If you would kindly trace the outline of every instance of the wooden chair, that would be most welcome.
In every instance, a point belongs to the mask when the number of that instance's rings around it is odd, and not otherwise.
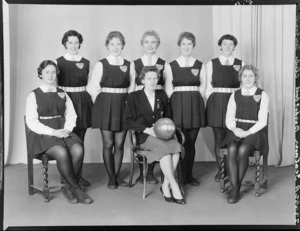
[[[254,185],[255,192],[255,196],[259,197],[260,193],[260,189],[261,187],[267,189],[268,171],[268,165],[267,167],[268,159],[268,153],[262,154],[261,156],[259,151],[254,151],[253,155],[255,159],[255,180],[254,182],[250,181],[247,181],[243,180],[243,184],[246,185]],[[221,164],[221,170],[220,189],[221,193],[223,193],[225,188],[225,184],[229,181],[228,177],[225,177],[226,160],[225,157],[228,153],[228,150],[229,149],[225,148],[220,150]],[[260,166],[260,161],[261,157],[263,158],[262,171],[261,171]],[[262,173],[261,175],[260,172]]]
[[[135,184],[132,184],[133,177],[134,173],[134,164],[135,162],[143,165],[143,199],[147,198],[146,197],[146,178],[148,170],[148,164],[147,159],[142,153],[143,149],[142,149],[137,145],[136,140],[136,132],[133,130],[129,130],[130,145],[131,153],[131,166],[129,183],[129,187],[131,187]],[[177,128],[174,136],[176,140],[180,142],[183,146],[185,139],[184,135],[181,130]],[[180,189],[183,195],[183,192],[180,181],[181,173],[181,162],[182,160],[181,155],[179,161],[177,168],[177,174],[178,182]],[[163,174],[161,171],[161,181],[163,181]]]
[[[32,155],[32,150],[28,142],[28,137],[30,130],[27,125],[25,117],[24,116],[25,127],[26,137],[27,151],[28,171],[28,187],[29,195],[33,195],[36,191],[37,192],[42,194],[44,198],[44,202],[49,202],[49,197],[50,189],[57,188],[62,188],[64,184],[63,185],[63,180],[61,177],[61,184],[57,185],[49,186],[48,183],[48,162],[55,159],[53,159],[49,157],[44,153],[43,153],[36,155]],[[33,159],[37,159],[41,161],[42,161],[43,167],[43,187],[39,187],[35,185],[34,184],[33,163]]]

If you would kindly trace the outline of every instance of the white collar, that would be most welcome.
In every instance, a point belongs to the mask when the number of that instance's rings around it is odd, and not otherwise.
[[[219,58],[224,64],[227,59],[228,59],[230,63],[233,63],[234,59],[234,56],[232,55],[228,57],[227,57],[223,55],[219,56]]]
[[[245,92],[249,91],[249,95],[254,95],[257,89],[258,88],[254,85],[251,89],[247,89],[243,87],[241,87],[241,90],[242,94],[245,94]]]
[[[50,89],[46,86],[47,85],[42,84],[39,86],[43,92],[50,92],[48,90]],[[53,86],[50,88],[51,90],[51,92],[56,92],[57,90],[55,86]]]
[[[107,58],[107,60],[108,60],[110,64],[114,65],[116,63],[116,59],[118,59],[119,62],[122,66],[123,62],[124,59],[120,56],[117,57],[110,54]]]
[[[155,53],[154,55],[148,55],[144,54],[141,58],[143,62],[143,63],[147,63],[148,61],[148,57],[150,56],[151,58],[152,65],[153,63],[154,65],[157,61],[158,57]]]
[[[149,98],[153,98],[155,95],[155,91],[153,92],[154,93],[150,95],[145,89],[144,87],[144,91],[148,99]]]
[[[72,55],[68,53],[65,53],[64,56],[65,59],[69,61],[80,61],[82,58],[82,56],[78,54]]]

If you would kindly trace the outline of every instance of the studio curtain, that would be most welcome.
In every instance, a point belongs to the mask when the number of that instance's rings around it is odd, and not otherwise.
[[[269,143],[270,147],[268,165],[283,166],[294,164],[295,158],[295,41],[296,9],[296,5],[286,5],[262,6],[264,5],[242,6],[213,6],[213,33],[215,41],[223,34],[232,34],[238,38],[238,44],[235,52],[235,56],[241,59],[247,64],[254,64],[259,70],[260,79],[258,81],[258,87],[264,89],[268,95],[270,100],[269,107]]]

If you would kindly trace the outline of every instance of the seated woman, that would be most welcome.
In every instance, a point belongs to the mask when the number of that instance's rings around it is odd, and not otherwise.
[[[230,187],[225,194],[228,200],[228,203],[236,203],[239,199],[239,194],[242,181],[248,168],[249,160],[249,156],[256,150],[260,151],[261,154],[268,152],[268,137],[267,133],[268,107],[269,100],[267,94],[261,89],[255,86],[259,77],[257,68],[251,65],[245,65],[240,69],[238,77],[241,82],[241,89],[238,90],[231,95],[228,103],[226,117],[226,125],[228,129],[226,136],[220,147],[227,145],[228,151],[227,160],[230,183]]]
[[[83,162],[84,154],[84,148],[81,140],[76,134],[71,132],[75,126],[77,116],[72,103],[68,95],[62,90],[56,87],[56,78],[59,70],[56,64],[50,60],[45,60],[38,66],[38,77],[42,80],[42,84],[28,95],[26,106],[26,123],[30,130],[29,139],[29,144],[33,149],[33,155],[44,153],[57,161],[57,167],[59,172],[66,182],[66,185],[63,189],[63,194],[70,203],[79,203],[88,204],[92,203],[92,199],[79,187],[79,182],[76,180]]]
[[[162,171],[165,177],[160,189],[164,197],[167,202],[174,202],[180,204],[186,204],[179,187],[175,179],[174,173],[180,157],[181,147],[179,143],[174,139],[166,141],[162,140],[156,138],[153,128],[155,122],[162,117],[170,117],[170,113],[168,101],[168,98],[165,92],[161,91],[155,91],[159,76],[159,70],[154,66],[147,66],[142,69],[140,76],[140,80],[144,84],[144,88],[129,94],[125,110],[125,129],[134,129],[137,133],[137,144],[145,151],[143,151],[149,163],[153,163],[153,161],[159,160]]]

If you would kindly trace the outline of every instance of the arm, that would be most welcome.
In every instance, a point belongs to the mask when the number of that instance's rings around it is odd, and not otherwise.
[[[34,132],[38,134],[45,135],[49,135],[51,136],[54,130],[54,129],[41,123],[38,119],[37,107],[35,94],[36,93],[32,92],[28,95],[26,102],[26,123],[29,129]]]
[[[100,83],[102,77],[103,71],[103,66],[101,62],[97,62],[93,70],[92,75],[86,87],[87,92],[89,93],[91,97],[93,102],[95,102],[97,95],[101,92]]]
[[[212,65],[212,61],[209,61],[206,66],[206,88],[205,95],[207,99],[208,99],[210,95],[214,92],[213,90],[213,86],[211,85],[212,79],[212,71],[213,73],[212,68],[213,68]]]
[[[70,133],[73,130],[76,125],[76,122],[77,116],[72,102],[68,95],[66,93],[66,105],[65,116],[65,120],[64,129],[69,131]]]
[[[128,88],[128,93],[133,92],[135,89],[135,75],[136,77],[135,71],[135,67],[133,62],[131,62],[130,67],[130,86]]]
[[[200,74],[200,82],[201,84],[199,88],[199,91],[202,96],[203,100],[205,97],[206,81],[206,70],[205,65],[202,65],[202,66]]]
[[[173,82],[172,84],[173,78],[172,71],[170,65],[168,64],[166,64],[165,73],[165,92],[166,92],[168,97],[170,98],[172,94],[174,91]]]

